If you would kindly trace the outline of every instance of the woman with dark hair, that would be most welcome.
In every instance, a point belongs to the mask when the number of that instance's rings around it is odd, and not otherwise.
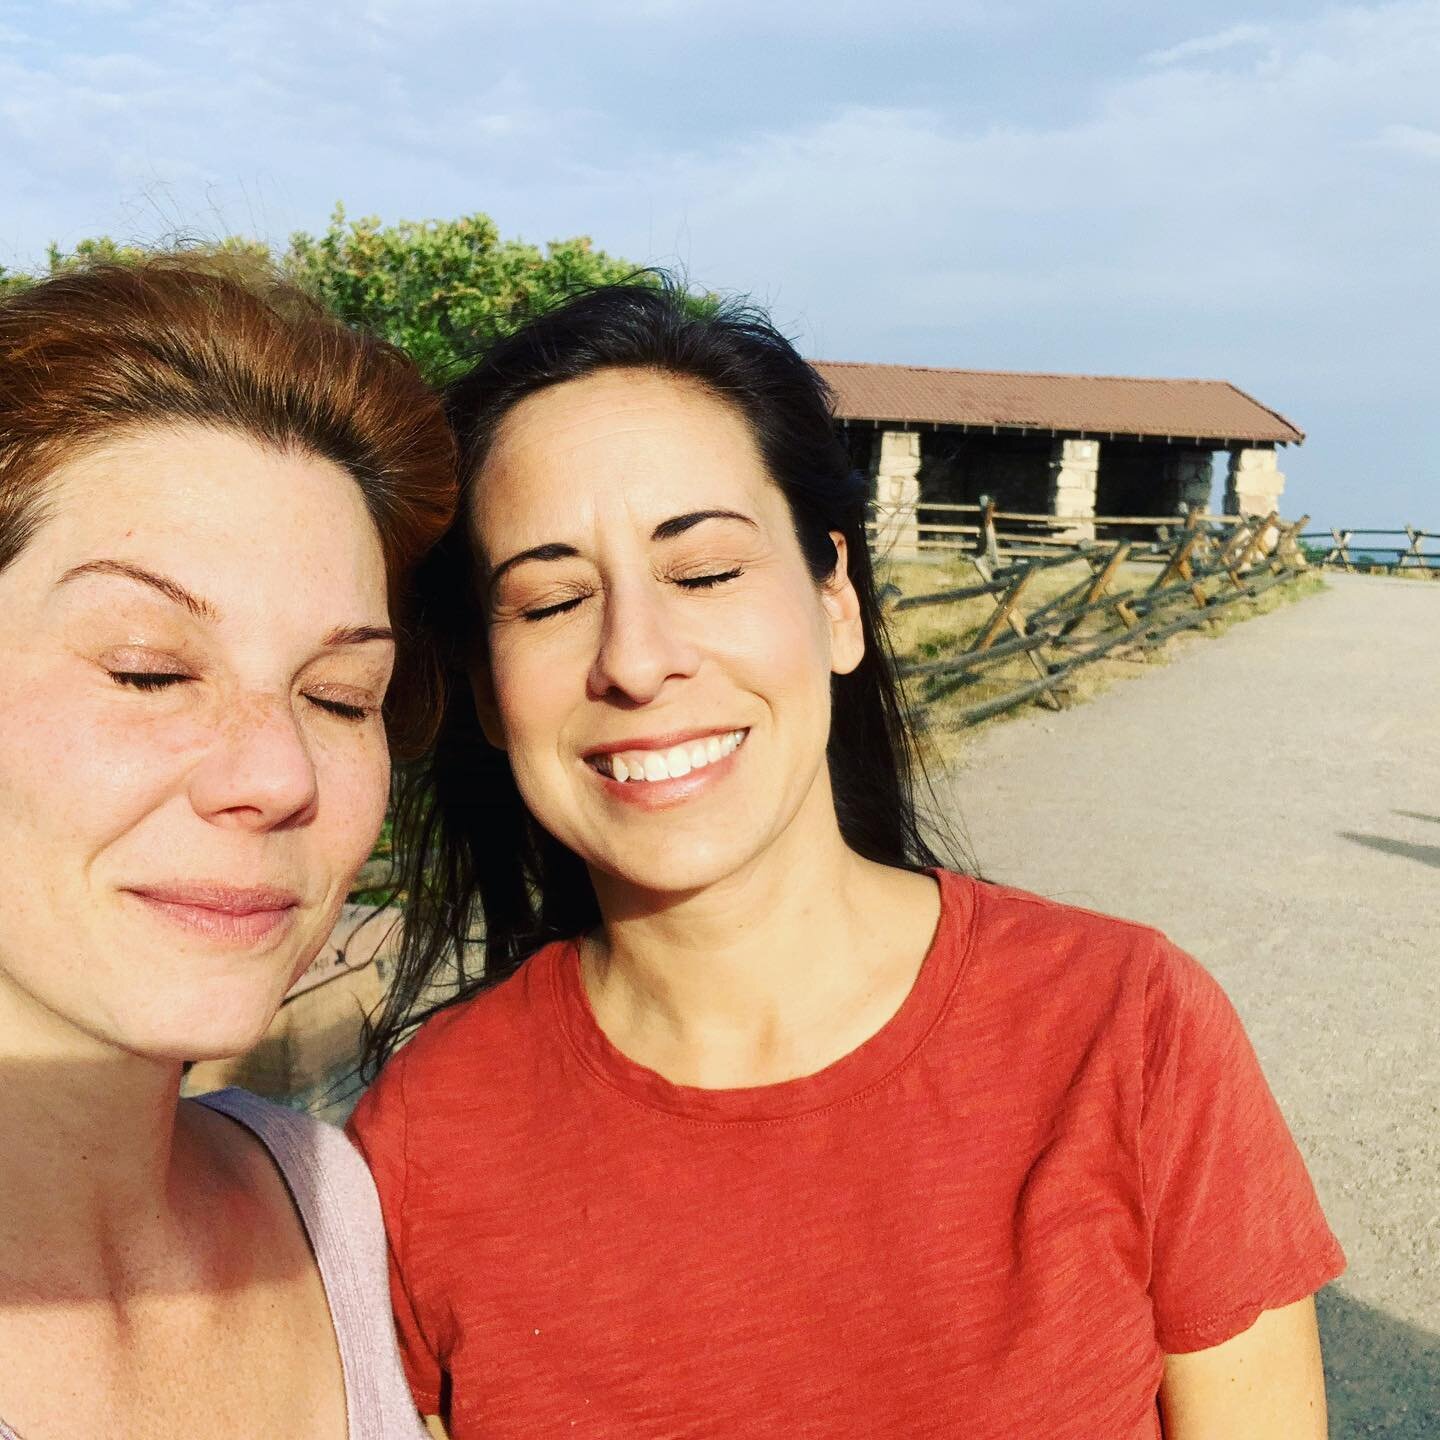
[[[417,649],[399,647],[410,678],[389,694],[409,571],[454,514],[454,445],[437,399],[398,350],[352,332],[276,281],[181,257],[60,274],[0,303],[0,874],[0,1440],[95,1440],[96,1436],[300,1437],[304,1440],[414,1440],[424,1432],[400,1367],[388,1303],[382,1218],[365,1166],[339,1132],[237,1090],[181,1101],[185,1062],[240,1054],[260,1040],[290,986],[319,951],[384,818],[391,741],[405,754],[425,745],[435,693]]]
[[[1311,1295],[1343,1262],[1234,1013],[1206,974],[1154,932],[945,871],[916,819],[913,749],[876,602],[865,538],[866,494],[837,443],[823,385],[787,342],[753,311],[697,310],[675,291],[632,285],[582,297],[500,342],[447,396],[462,452],[462,513],[423,577],[424,602],[455,672],[436,751],[410,779],[400,822],[409,904],[400,979],[374,1039],[392,1058],[352,1121],[386,1209],[403,1354],[417,1401],[455,1436],[952,1436],[1146,1440],[1166,1436],[1322,1437],[1325,1407]],[[416,1008],[453,966],[460,991],[396,1054]],[[484,973],[466,970],[483,923]]]

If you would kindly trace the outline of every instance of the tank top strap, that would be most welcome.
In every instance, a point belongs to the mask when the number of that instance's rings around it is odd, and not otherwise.
[[[349,1440],[423,1440],[427,1433],[416,1409],[400,1362],[390,1309],[387,1244],[377,1195],[366,1164],[342,1131],[311,1116],[271,1103],[241,1089],[231,1088],[194,1098],[200,1103],[242,1125],[260,1140],[281,1172],[307,1232],[329,1304],[342,1363],[349,1422]],[[20,1440],[1,1432],[0,1440]]]

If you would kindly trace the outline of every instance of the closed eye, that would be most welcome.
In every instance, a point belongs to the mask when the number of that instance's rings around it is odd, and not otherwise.
[[[677,578],[676,584],[688,589],[702,589],[711,588],[738,577],[744,572],[740,566],[728,571],[714,573],[706,575]]]
[[[306,696],[310,703],[323,711],[353,722],[363,721],[372,713],[370,709],[362,705],[345,702],[312,694]]]
[[[155,691],[172,687],[177,684],[190,681],[193,677],[180,672],[136,672],[110,671],[110,676],[117,684],[145,691]]]
[[[587,597],[583,595],[577,595],[568,599],[550,605],[522,611],[522,618],[527,621],[537,621],[573,610]]]

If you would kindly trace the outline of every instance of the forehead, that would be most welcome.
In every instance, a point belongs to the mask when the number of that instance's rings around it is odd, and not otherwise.
[[[619,504],[639,518],[655,520],[702,502],[733,505],[744,498],[762,510],[781,498],[768,473],[743,413],[694,381],[650,371],[610,370],[548,388],[519,402],[504,419],[475,485],[472,517],[482,536],[568,518],[572,523]]]
[[[371,602],[377,585],[384,596],[384,560],[380,539],[358,486],[342,467],[312,455],[270,448],[239,434],[187,425],[137,431],[110,439],[60,467],[50,479],[43,523],[29,548],[47,569],[61,570],[99,555],[155,567],[201,592],[235,600],[273,599],[277,583],[299,601],[330,591],[338,603]]]

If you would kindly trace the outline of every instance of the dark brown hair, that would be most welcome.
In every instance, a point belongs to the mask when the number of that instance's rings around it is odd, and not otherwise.
[[[405,604],[411,571],[454,516],[457,489],[454,445],[438,400],[407,356],[393,346],[344,326],[302,293],[251,261],[243,272],[229,259],[182,255],[154,257],[134,265],[105,264],[57,274],[0,301],[0,570],[14,559],[45,520],[49,480],[59,466],[129,430],[187,423],[234,432],[276,449],[297,451],[335,462],[355,480],[374,522],[385,558],[392,621],[403,636],[386,711],[393,745],[401,754],[417,753],[429,738],[438,706],[436,667],[422,647],[407,642]]]
[[[507,415],[531,394],[607,370],[640,370],[699,385],[743,416],[771,478],[786,499],[802,553],[817,585],[833,572],[839,555],[830,533],[843,533],[865,641],[864,658],[852,673],[833,677],[828,759],[839,828],[853,851],[884,864],[911,869],[940,865],[939,847],[959,854],[931,794],[903,693],[899,686],[873,577],[865,528],[870,488],[836,437],[830,398],[823,381],[761,312],[737,301],[698,304],[676,284],[616,285],[580,295],[494,343],[471,370],[448,385],[445,403],[460,443],[466,500]],[[463,514],[417,572],[420,601],[452,672],[435,746],[422,764],[400,770],[393,827],[407,907],[394,982],[366,1037],[365,1073],[372,1073],[427,1013],[504,979],[546,940],[583,933],[601,922],[598,902],[583,860],[543,829],[527,811],[506,755],[485,741],[465,670],[484,646],[484,620],[475,602],[479,564]]]

